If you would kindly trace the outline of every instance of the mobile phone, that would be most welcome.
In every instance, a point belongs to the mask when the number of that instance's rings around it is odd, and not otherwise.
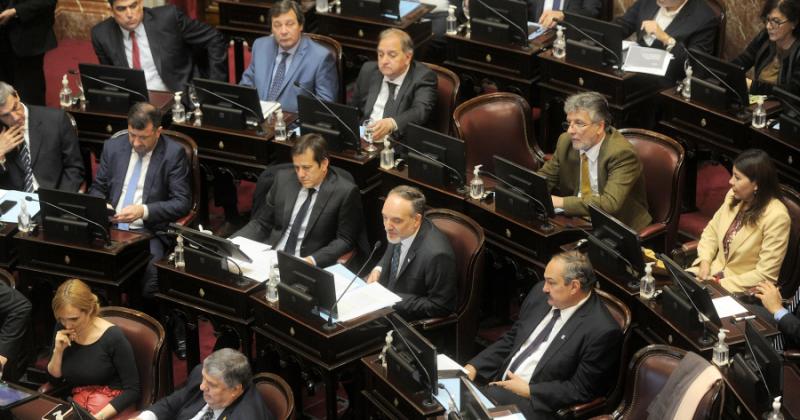
[[[6,200],[1,203],[0,204],[0,215],[2,215],[6,213],[16,206],[16,201],[8,200]]]

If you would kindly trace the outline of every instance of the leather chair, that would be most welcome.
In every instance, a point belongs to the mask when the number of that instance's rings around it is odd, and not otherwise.
[[[528,102],[517,94],[498,92],[473,98],[459,105],[453,115],[457,135],[465,142],[465,149],[467,173],[471,173],[474,165],[483,164],[483,170],[494,172],[493,156],[498,155],[532,170],[538,169],[542,162],[543,154],[537,143],[531,119],[531,111]]]
[[[252,55],[252,51],[247,41],[239,37],[234,37],[229,41],[228,52],[228,65],[229,77],[228,82],[232,84],[238,84],[244,71],[249,65]]]
[[[273,416],[278,420],[286,420],[295,418],[295,406],[293,393],[290,386],[279,376],[271,373],[259,373],[253,377],[253,382]]]
[[[599,397],[589,402],[578,404],[568,408],[559,410],[558,417],[570,419],[587,418],[592,415],[610,411],[618,402],[621,397],[624,386],[624,368],[628,362],[629,345],[628,344],[631,333],[632,312],[621,300],[606,292],[596,288],[594,291],[602,300],[611,315],[619,325],[623,335],[622,346],[622,350],[620,353],[618,374],[615,380],[614,385],[606,396]]]
[[[431,63],[423,63],[437,73],[438,82],[437,93],[438,91],[437,102],[428,125],[432,129],[441,133],[447,134],[451,134],[451,124],[453,112],[458,96],[460,85],[460,79],[455,73],[448,69]]]
[[[169,130],[163,130],[161,134],[171,138],[181,145],[184,149],[187,159],[190,163],[190,180],[192,193],[190,211],[184,216],[178,219],[175,223],[185,226],[190,225],[198,215],[202,193],[201,188],[201,174],[198,152],[198,147],[196,143],[192,138],[185,134],[180,132]],[[128,133],[128,129],[124,129],[113,134],[110,138],[115,138]]]
[[[671,374],[677,367],[681,360],[685,356],[686,351],[675,347],[663,345],[650,345],[636,352],[628,368],[624,399],[611,415],[595,417],[593,419],[644,419],[648,417],[647,410],[650,404],[662,389]],[[720,417],[724,399],[723,390],[723,382],[721,378],[712,385],[704,394],[691,420],[716,419]]]
[[[652,224],[642,229],[639,234],[643,242],[656,249],[668,252],[674,248],[678,227],[678,222],[681,208],[682,188],[685,169],[684,162],[685,153],[683,147],[670,137],[648,130],[633,128],[626,128],[618,130],[635,148],[643,167],[646,186],[649,211],[652,217]]]
[[[714,45],[714,49],[712,52],[715,56],[722,57],[723,50],[725,42],[726,26],[726,12],[724,2],[717,0],[707,0],[707,3],[714,12],[718,20],[718,29]]]
[[[455,265],[457,272],[457,298],[456,311],[449,316],[419,320],[412,323],[419,331],[438,342],[444,340],[445,347],[456,361],[463,362],[474,355],[474,343],[477,332],[485,249],[484,244],[485,240],[483,228],[476,222],[463,214],[447,209],[430,209],[424,215],[448,237],[455,254]]]
[[[331,37],[323,35],[311,33],[304,33],[305,36],[327,48],[334,56],[336,60],[336,65],[339,89],[337,102],[341,103],[345,103],[345,94],[343,62],[343,49],[340,43]]]

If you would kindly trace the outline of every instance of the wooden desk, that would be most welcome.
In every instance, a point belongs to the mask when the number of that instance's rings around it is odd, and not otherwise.
[[[732,398],[725,398],[725,403],[723,406],[722,418],[729,420],[743,420],[747,419],[758,420],[763,419],[762,414],[753,401],[745,398],[739,386],[730,375],[732,370],[730,367],[719,369],[722,372],[726,387],[725,393]],[[796,397],[797,390],[800,389],[800,372],[795,364],[791,363],[785,363],[783,367],[784,383],[783,385],[784,389],[782,401],[782,413],[786,419],[795,419],[800,418],[800,401]]]
[[[539,79],[539,67],[538,54],[548,48],[554,38],[554,34],[550,31],[531,41],[528,48],[505,44],[503,45],[473,40],[464,34],[446,35],[447,55],[444,65],[458,74],[461,81],[460,100],[467,100],[474,96],[480,90],[483,79],[496,86],[498,90],[516,93],[526,99],[531,103],[538,103],[538,95],[535,86]]]
[[[35,398],[25,403],[11,409],[11,413],[15,418],[36,420],[40,419],[51,410],[62,404],[67,404],[66,402],[55,397],[43,394],[40,394]],[[77,417],[69,417],[74,419]]]
[[[267,302],[263,292],[257,292],[250,295],[250,303],[253,309],[255,320],[253,328],[259,353],[269,347],[274,347],[281,353],[298,358],[315,370],[319,371],[325,384],[327,419],[337,418],[337,405],[336,390],[340,373],[358,366],[358,362],[361,357],[379,351],[383,344],[387,326],[377,321],[394,310],[389,308],[383,309],[345,323],[338,324],[334,330],[326,331],[322,327],[325,322],[321,317],[310,314],[302,316],[282,311],[279,302],[274,304]],[[295,384],[295,405],[302,408],[302,391]],[[352,405],[356,395],[350,395]]]
[[[750,137],[748,147],[757,148],[762,149],[770,155],[782,180],[792,185],[796,188],[800,183],[800,139],[787,137],[778,130],[767,128],[756,129],[750,126]]]
[[[619,75],[609,68],[597,68],[580,65],[570,62],[569,57],[555,58],[551,50],[539,54],[541,74],[540,80],[542,113],[540,143],[541,147],[547,152],[553,152],[558,135],[562,132],[561,124],[565,119],[563,108],[564,99],[573,94],[586,91],[595,91],[607,97],[614,119],[615,127],[619,128],[629,126],[629,121],[636,121],[636,125],[642,129],[640,121],[650,120],[651,109],[645,105],[663,88],[664,78],[645,74],[625,72]]]
[[[425,396],[421,394],[410,395],[388,381],[386,371],[380,363],[377,354],[361,358],[361,363],[364,368],[365,376],[365,388],[360,392],[365,401],[362,406],[363,412],[359,413],[360,418],[393,418],[416,419],[430,419],[440,417],[445,414],[445,408],[438,403],[430,407],[423,406]]]
[[[229,37],[240,37],[245,39],[252,46],[255,39],[259,37],[271,35],[271,26],[270,11],[273,3],[253,0],[218,0],[219,12],[219,24],[216,29]]]
[[[11,271],[16,264],[17,254],[17,250],[14,241],[14,236],[17,232],[17,223],[0,223],[0,268]]]
[[[190,266],[185,270],[179,270],[167,261],[163,260],[156,263],[159,280],[159,291],[156,295],[162,316],[176,311],[184,316],[187,321],[186,339],[187,343],[187,374],[200,362],[199,347],[199,338],[197,324],[199,317],[207,318],[218,332],[234,332],[239,338],[239,350],[250,357],[252,346],[252,335],[250,329],[253,319],[248,297],[252,293],[264,294],[265,287],[263,283],[246,278],[240,283],[211,278],[202,274],[192,273]],[[169,340],[171,344],[175,340]]]

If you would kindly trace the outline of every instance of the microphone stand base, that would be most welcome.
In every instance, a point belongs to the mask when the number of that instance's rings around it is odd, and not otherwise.
[[[437,404],[436,400],[431,396],[433,395],[429,395],[426,399],[422,401],[422,405],[425,407],[432,407],[436,405],[438,405]]]
[[[326,332],[331,332],[337,329],[337,325],[329,322],[325,322],[327,323],[323,324],[322,329]]]
[[[632,280],[628,282],[627,282],[626,286],[630,289],[634,290],[638,290],[640,287],[640,283],[641,282]]]

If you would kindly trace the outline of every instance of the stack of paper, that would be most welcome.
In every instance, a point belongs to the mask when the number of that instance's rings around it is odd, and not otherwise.
[[[669,52],[661,49],[643,47],[639,45],[630,45],[627,52],[622,69],[627,72],[634,72],[650,74],[661,76],[665,75],[670,63],[672,56]]]
[[[726,296],[713,299],[711,299],[717,312],[719,317],[722,319],[723,318],[740,314],[748,313],[748,310],[734,299],[732,296]]]
[[[281,109],[280,103],[271,101],[260,101],[263,118],[268,118],[275,112]]]
[[[244,276],[260,282],[268,280],[271,268],[277,261],[277,252],[272,250],[268,245],[242,237],[237,237],[230,239],[234,244],[239,245],[241,251],[251,258],[252,262],[248,262],[233,258],[227,258],[237,264],[242,270]]]
[[[368,284],[358,277],[346,293],[345,290],[355,274],[340,264],[336,265],[326,268],[326,271],[331,272],[334,276],[337,300],[345,293],[337,305],[338,315],[335,319],[339,322],[345,322],[384,308],[389,307],[402,300],[401,298],[387,289],[377,282]],[[327,315],[321,314],[323,318],[327,319]]]

